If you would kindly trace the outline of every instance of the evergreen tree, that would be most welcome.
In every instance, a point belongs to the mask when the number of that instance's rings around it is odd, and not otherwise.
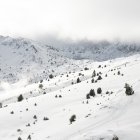
[[[70,120],[70,124],[72,124],[72,122],[76,121],[76,115],[72,115],[69,120]]]
[[[124,88],[126,89],[125,93],[127,94],[125,95],[133,95],[134,93],[133,89],[131,88],[133,87],[128,86],[130,85],[126,83]]]
[[[92,78],[91,83],[94,83],[94,79],[93,80]]]
[[[18,98],[18,102],[20,102],[24,99],[21,93]]]
[[[86,99],[90,99],[90,94],[87,94],[86,97]]]
[[[92,74],[92,77],[95,77],[96,75],[96,71],[94,70]]]
[[[95,96],[95,92],[94,89],[91,89],[89,93],[89,95],[94,97]]]
[[[81,81],[79,77],[77,79],[77,83],[80,83]]]
[[[97,93],[100,94],[102,93],[102,89],[100,87],[97,89]]]
[[[99,75],[97,80],[101,80],[103,78]]]

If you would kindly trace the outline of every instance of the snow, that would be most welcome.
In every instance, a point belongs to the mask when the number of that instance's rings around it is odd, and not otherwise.
[[[105,41],[107,40],[101,41],[92,41],[85,39],[76,41],[72,40],[63,40],[59,39],[49,40],[47,38],[47,41],[54,45],[52,46],[56,48],[60,51],[60,53],[70,58],[73,58],[78,60],[81,59],[91,59],[99,61],[103,61],[118,58],[123,57],[127,57],[132,55],[137,54],[140,52],[140,44],[135,42],[123,41],[115,40],[117,41]]]
[[[113,136],[117,136],[121,140],[140,140],[140,113],[139,108],[140,92],[140,56],[139,54],[127,57],[125,57],[99,62],[95,62],[91,60],[74,60],[63,57],[65,56],[59,57],[61,55],[55,50],[50,49],[34,42],[39,54],[34,56],[36,60],[40,57],[43,62],[42,64],[38,61],[32,61],[30,58],[32,54],[33,50],[28,52],[30,54],[25,54],[24,48],[17,50],[16,46],[12,45],[9,45],[10,39],[2,38],[0,42],[8,42],[8,45],[2,45],[0,47],[1,72],[0,77],[1,81],[0,86],[0,100],[3,106],[0,110],[0,139],[5,140],[15,140],[20,137],[24,140],[26,140],[29,135],[31,135],[32,140],[112,140]],[[126,82],[134,88],[134,95],[126,96],[124,88]],[[97,72],[101,72],[102,80],[99,80],[95,83],[91,83],[92,77],[91,77],[94,70]],[[53,59],[57,56],[57,62],[61,63],[61,67],[51,66],[47,59]],[[15,80],[4,78],[9,72],[17,74],[14,75],[20,75],[22,72],[22,78],[15,76]],[[89,93],[90,89],[95,89],[96,96],[87,100],[85,95]],[[46,64],[48,67],[48,74],[40,78],[44,81],[41,83],[39,78]],[[54,69],[56,77],[49,79],[47,76],[52,69]],[[71,124],[69,120],[72,115],[76,114],[76,121]],[[21,102],[17,102],[17,98],[21,93],[25,99]],[[97,94],[97,88],[102,87],[102,94]],[[32,74],[26,75],[29,68]],[[81,81],[80,83],[76,83],[78,76]],[[28,48],[32,42],[31,40],[26,47]],[[43,89],[39,88],[39,84],[43,85]],[[50,120],[42,120],[45,116]],[[21,65],[20,61],[24,59],[24,63]],[[20,66],[24,67],[20,72],[19,68]],[[89,70],[84,70],[85,66],[89,68]],[[35,79],[29,82],[30,78]],[[34,70],[34,65],[38,69]],[[118,71],[120,71],[121,75],[118,75]],[[36,114],[37,119],[33,118]],[[9,59],[13,56],[13,60]],[[97,67],[101,64],[101,68]],[[97,76],[93,79],[97,80]],[[109,94],[105,93],[109,90]],[[46,54],[46,50],[49,55]],[[79,73],[83,74],[79,76]],[[106,73],[108,77],[105,77]],[[63,97],[59,97],[60,94]],[[14,51],[17,53],[12,53]],[[52,53],[56,55],[51,55]]]

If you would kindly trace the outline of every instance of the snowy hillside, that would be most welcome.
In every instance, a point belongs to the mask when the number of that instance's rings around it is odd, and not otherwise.
[[[139,108],[140,92],[140,55],[135,55],[130,57],[122,58],[100,62],[85,61],[85,60],[78,61],[70,60],[60,56],[56,50],[52,50],[48,47],[45,46],[41,47],[33,43],[38,52],[27,55],[24,54],[31,51],[26,52],[24,46],[19,53],[18,45],[11,45],[9,40],[2,39],[0,49],[1,60],[6,62],[1,64],[10,72],[10,66],[12,67],[13,73],[17,65],[21,65],[26,71],[35,65],[39,65],[38,69],[31,69],[38,72],[39,68],[43,68],[42,63],[49,67],[53,68],[44,57],[47,56],[47,59],[52,58],[57,55],[55,61],[59,61],[63,67],[56,68],[57,72],[59,69],[62,74],[52,78],[42,78],[43,81],[33,82],[27,85],[23,81],[19,81],[13,84],[1,83],[0,96],[1,102],[3,107],[0,110],[0,139],[5,140],[119,140],[140,140],[140,113]],[[134,94],[130,96],[125,95],[125,83],[128,83],[134,89]],[[93,97],[88,94],[92,88],[95,92],[95,96]],[[20,57],[24,58],[23,63],[18,61]],[[9,52],[8,56],[6,57],[4,52]],[[96,90],[100,87],[102,92],[100,92]],[[26,46],[28,47],[26,49],[34,49],[34,48]],[[15,47],[11,52],[11,46]],[[66,60],[68,64],[63,65]],[[35,55],[35,60],[31,58]],[[0,71],[4,73],[4,69]],[[21,72],[19,68],[19,75]],[[41,55],[38,54],[42,51]],[[8,41],[8,44],[4,43]],[[15,54],[13,51],[15,48]],[[58,64],[58,62],[54,65]],[[3,77],[1,79],[2,82]]]
[[[1,36],[0,39],[0,80],[4,82],[12,83],[25,79],[29,82],[32,83],[43,79],[47,79],[50,74],[56,75],[61,74],[66,72],[70,69],[73,70],[79,68],[79,62],[73,61],[67,58],[60,54],[58,50],[50,46],[39,43],[28,39],[20,38],[16,38],[16,39],[9,37],[5,37]]]
[[[50,44],[59,50],[61,50],[60,53],[70,58],[78,59],[91,59],[99,61],[103,61],[111,59],[130,56],[135,54],[140,53],[140,44],[138,43],[133,42],[113,41],[99,41],[81,40],[77,41],[69,40],[60,40],[54,37],[46,39],[46,42]]]

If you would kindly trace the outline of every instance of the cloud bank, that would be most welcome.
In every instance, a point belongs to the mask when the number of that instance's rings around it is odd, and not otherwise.
[[[139,29],[140,21],[140,7],[139,9],[140,1],[138,0],[50,0],[11,0],[13,1],[6,0],[2,0],[0,4],[0,15],[1,19],[0,26],[0,32],[2,35],[19,36],[33,38],[38,36],[42,36],[49,33],[56,33],[61,38],[67,38],[78,39],[82,38],[95,39],[113,39],[115,38],[139,40],[140,32],[140,27]]]

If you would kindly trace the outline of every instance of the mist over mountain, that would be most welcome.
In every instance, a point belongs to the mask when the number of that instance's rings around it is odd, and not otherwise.
[[[116,40],[112,41],[102,40],[92,40],[84,39],[74,40],[69,38],[63,39],[58,37],[54,35],[49,35],[48,37],[38,39],[41,41],[50,45],[54,48],[58,49],[63,55],[69,58],[78,59],[78,60],[83,59],[91,59],[97,61],[102,61],[110,59],[112,59],[120,57],[126,57],[135,54],[140,53],[140,43],[136,41],[131,40],[127,41]]]
[[[54,74],[54,76],[59,75],[67,71],[67,69],[74,69],[78,68],[76,62],[75,62],[68,58],[63,55],[63,53],[60,53],[59,50],[48,45],[43,43],[39,43],[39,42],[24,38],[16,38],[0,36],[0,79],[2,79],[2,81],[10,82],[11,83],[16,82],[22,79],[26,79],[27,81],[31,83],[45,78],[46,79],[48,78],[49,74]],[[64,65],[65,69],[62,69]]]

